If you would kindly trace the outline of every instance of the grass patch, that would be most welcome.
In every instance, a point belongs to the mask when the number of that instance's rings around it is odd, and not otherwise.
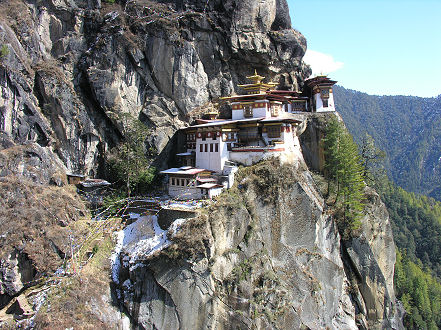
[[[105,324],[98,316],[99,309],[95,309],[97,304],[101,307],[103,304],[102,297],[109,294],[110,278],[110,263],[109,258],[113,248],[114,244],[109,234],[96,245],[96,252],[88,264],[84,267],[79,275],[74,277],[63,279],[58,286],[52,288],[45,303],[38,313],[35,319],[35,324],[36,328],[56,329],[73,328],[90,329],[97,328],[104,329],[109,328],[109,324]],[[102,306],[105,308],[112,308],[109,306]]]
[[[58,187],[54,186],[43,186],[15,176],[0,178],[0,224],[3,234],[0,239],[0,258],[5,258],[14,251],[20,251],[31,260],[37,274],[49,274],[57,269],[70,250],[70,242],[69,237],[78,242],[87,231],[87,226],[77,227],[68,225],[86,217],[88,213],[84,204],[76,193],[75,187],[71,186]]]
[[[166,257],[171,260],[196,260],[206,256],[206,250],[209,245],[209,233],[207,219],[207,215],[201,214],[195,218],[189,219],[183,224],[177,233],[171,240],[173,244],[166,249],[162,251],[160,255]]]

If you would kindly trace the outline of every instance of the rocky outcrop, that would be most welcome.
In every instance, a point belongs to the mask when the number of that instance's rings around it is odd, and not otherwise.
[[[285,0],[256,2],[250,1],[132,1],[117,0],[114,4],[97,0],[13,0],[0,2],[0,179],[3,210],[0,214],[0,222],[5,230],[0,239],[2,250],[0,272],[2,307],[35,279],[55,271],[67,252],[68,238],[64,228],[84,213],[84,206],[70,187],[65,186],[67,173],[105,176],[105,158],[108,151],[121,142],[133,121],[141,120],[149,130],[145,148],[156,155],[155,167],[166,167],[174,147],[172,137],[204,106],[217,98],[234,92],[237,84],[255,69],[287,88],[294,88],[302,83],[309,70],[301,61],[307,43],[300,33],[291,29],[287,5]]]
[[[141,120],[150,130],[147,147],[161,155],[156,165],[163,168],[169,159],[167,153],[162,152],[177,129],[185,125],[194,110],[221,96],[230,95],[253,69],[280,83],[284,88],[294,88],[301,84],[309,69],[300,61],[306,49],[306,41],[300,33],[291,28],[286,1],[272,0],[257,3],[252,1],[180,1],[173,3],[166,1],[117,1],[114,5],[93,1],[16,1],[1,3],[0,40],[2,51],[0,70],[0,83],[3,97],[0,103],[0,128],[17,143],[32,141],[54,153],[62,162],[68,172],[96,175],[104,174],[102,165],[106,152],[122,139],[131,120]]]
[[[136,264],[123,261],[133,259],[128,251],[120,255],[124,267],[119,271],[123,304],[140,328],[278,328],[295,329],[306,328],[317,329],[329,327],[338,329],[375,328],[399,328],[394,322],[393,262],[395,249],[391,240],[390,225],[382,204],[375,193],[368,191],[372,202],[363,221],[367,231],[360,236],[340,245],[341,239],[332,216],[328,212],[311,176],[307,170],[286,165],[280,167],[275,163],[267,162],[242,170],[238,175],[239,184],[221,196],[220,200],[196,218],[185,222],[178,233],[172,237],[172,245],[158,253],[142,257],[138,254]]]
[[[364,317],[358,318],[359,326],[366,329],[379,328],[398,328],[402,327],[400,319],[396,315],[396,310],[393,280],[394,276],[395,254],[395,248],[391,226],[387,209],[376,192],[370,188],[366,188],[365,195],[369,202],[366,204],[365,215],[361,221],[360,236],[343,241],[343,252],[346,269],[353,285],[358,288],[359,294],[353,296],[356,307]]]
[[[253,70],[286,88],[300,88],[310,69],[301,62],[307,43],[300,32],[292,30],[286,0],[240,0],[118,1],[114,4],[93,0],[0,0],[0,189],[1,199],[0,224],[3,230],[0,240],[0,307],[14,301],[34,280],[53,273],[69,253],[69,244],[81,237],[82,231],[72,232],[66,227],[84,215],[85,209],[72,187],[65,186],[65,172],[103,176],[106,153],[123,140],[133,121],[141,121],[150,130],[145,143],[148,150],[156,155],[155,166],[167,167],[176,139],[175,132],[199,114],[200,110],[218,98],[233,93]],[[148,328],[314,328],[399,327],[394,320],[395,307],[392,283],[394,248],[384,208],[375,193],[369,192],[370,205],[361,236],[341,243],[340,235],[308,171],[303,166],[291,167],[268,162],[242,170],[238,178],[238,185],[221,196],[218,203],[204,210],[194,219],[188,220],[170,237],[171,245],[157,254],[139,252],[134,263],[129,250],[122,250],[118,285],[122,310],[129,315],[133,326]],[[319,170],[324,164],[319,142],[322,135],[320,118],[311,115],[301,139],[305,160]],[[94,314],[104,323],[121,322],[127,326],[127,319],[117,317],[111,309]],[[108,292],[91,307],[112,303]],[[167,216],[163,223],[174,223]]]

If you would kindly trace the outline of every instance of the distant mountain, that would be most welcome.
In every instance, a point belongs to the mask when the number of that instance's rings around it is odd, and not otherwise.
[[[335,86],[334,91],[337,111],[341,114],[347,127],[359,143],[365,133],[369,133],[375,140],[378,147],[385,151],[387,155],[386,165],[389,177],[397,184],[407,190],[428,195],[441,201],[441,95],[435,98],[424,98],[409,96],[375,96],[344,88],[340,86]]]

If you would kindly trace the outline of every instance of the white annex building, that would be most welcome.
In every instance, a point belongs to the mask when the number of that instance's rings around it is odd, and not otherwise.
[[[186,136],[186,151],[176,155],[182,158],[183,167],[170,169],[159,172],[168,176],[168,192],[171,197],[179,199],[190,199],[211,198],[220,194],[223,188],[230,188],[234,181],[234,174],[237,170],[237,164],[249,166],[261,160],[272,157],[278,157],[283,162],[293,162],[302,157],[299,140],[297,134],[297,126],[301,123],[293,114],[307,111],[316,112],[335,111],[332,87],[336,82],[324,76],[315,77],[307,80],[304,94],[294,91],[274,90],[276,83],[262,83],[264,78],[256,73],[248,78],[252,83],[238,86],[246,90],[246,94],[221,98],[231,105],[232,113],[231,119],[216,119],[216,113],[208,112],[210,119],[198,119],[196,124],[184,129]]]

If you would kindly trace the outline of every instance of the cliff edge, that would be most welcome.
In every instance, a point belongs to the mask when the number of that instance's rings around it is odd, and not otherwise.
[[[366,192],[369,201],[361,235],[347,240],[341,239],[331,212],[327,209],[310,172],[303,166],[281,165],[275,160],[240,169],[235,186],[222,194],[216,202],[207,209],[203,209],[197,217],[184,221],[179,230],[174,229],[168,233],[171,243],[162,250],[140,250],[135,246],[145,246],[150,238],[145,236],[141,241],[132,241],[120,254],[121,263],[120,278],[121,302],[136,325],[142,328],[249,328],[322,329],[331,327],[337,329],[367,329],[400,328],[399,323],[395,318],[395,299],[393,287],[393,269],[395,249],[387,213],[377,194],[368,188]],[[139,223],[148,223],[156,219],[140,218]]]
[[[85,174],[94,177],[105,175],[106,152],[124,140],[129,118],[140,120],[150,129],[145,143],[154,155],[156,167],[166,168],[175,145],[173,135],[217,97],[231,95],[254,69],[288,89],[300,88],[311,70],[301,61],[306,49],[306,38],[292,28],[286,0],[242,1],[237,0],[117,1],[112,4],[98,0],[0,0],[0,131],[0,181],[2,208],[0,223],[5,230],[1,236],[0,286],[1,322],[6,315],[16,327],[38,311],[27,327],[84,326],[134,328],[342,328],[400,328],[395,316],[395,300],[392,283],[395,251],[387,213],[375,192],[367,188],[368,205],[361,235],[348,240],[341,239],[330,211],[325,205],[311,173],[302,162],[293,166],[268,161],[240,170],[234,187],[221,195],[216,203],[201,210],[195,218],[161,227],[155,217],[143,217],[125,229],[142,228],[140,232],[121,241],[121,252],[112,256],[121,267],[109,269],[110,238],[106,237],[99,253],[85,250],[93,257],[81,274],[62,274],[67,281],[52,277],[69,256],[74,242],[80,242],[98,224],[83,219],[87,214],[84,204],[66,183],[66,173]],[[312,159],[320,169],[323,158],[318,145],[321,122],[304,127],[303,151],[308,164]],[[61,284],[60,291],[46,287],[36,292],[26,291],[43,277],[55,286]]]

